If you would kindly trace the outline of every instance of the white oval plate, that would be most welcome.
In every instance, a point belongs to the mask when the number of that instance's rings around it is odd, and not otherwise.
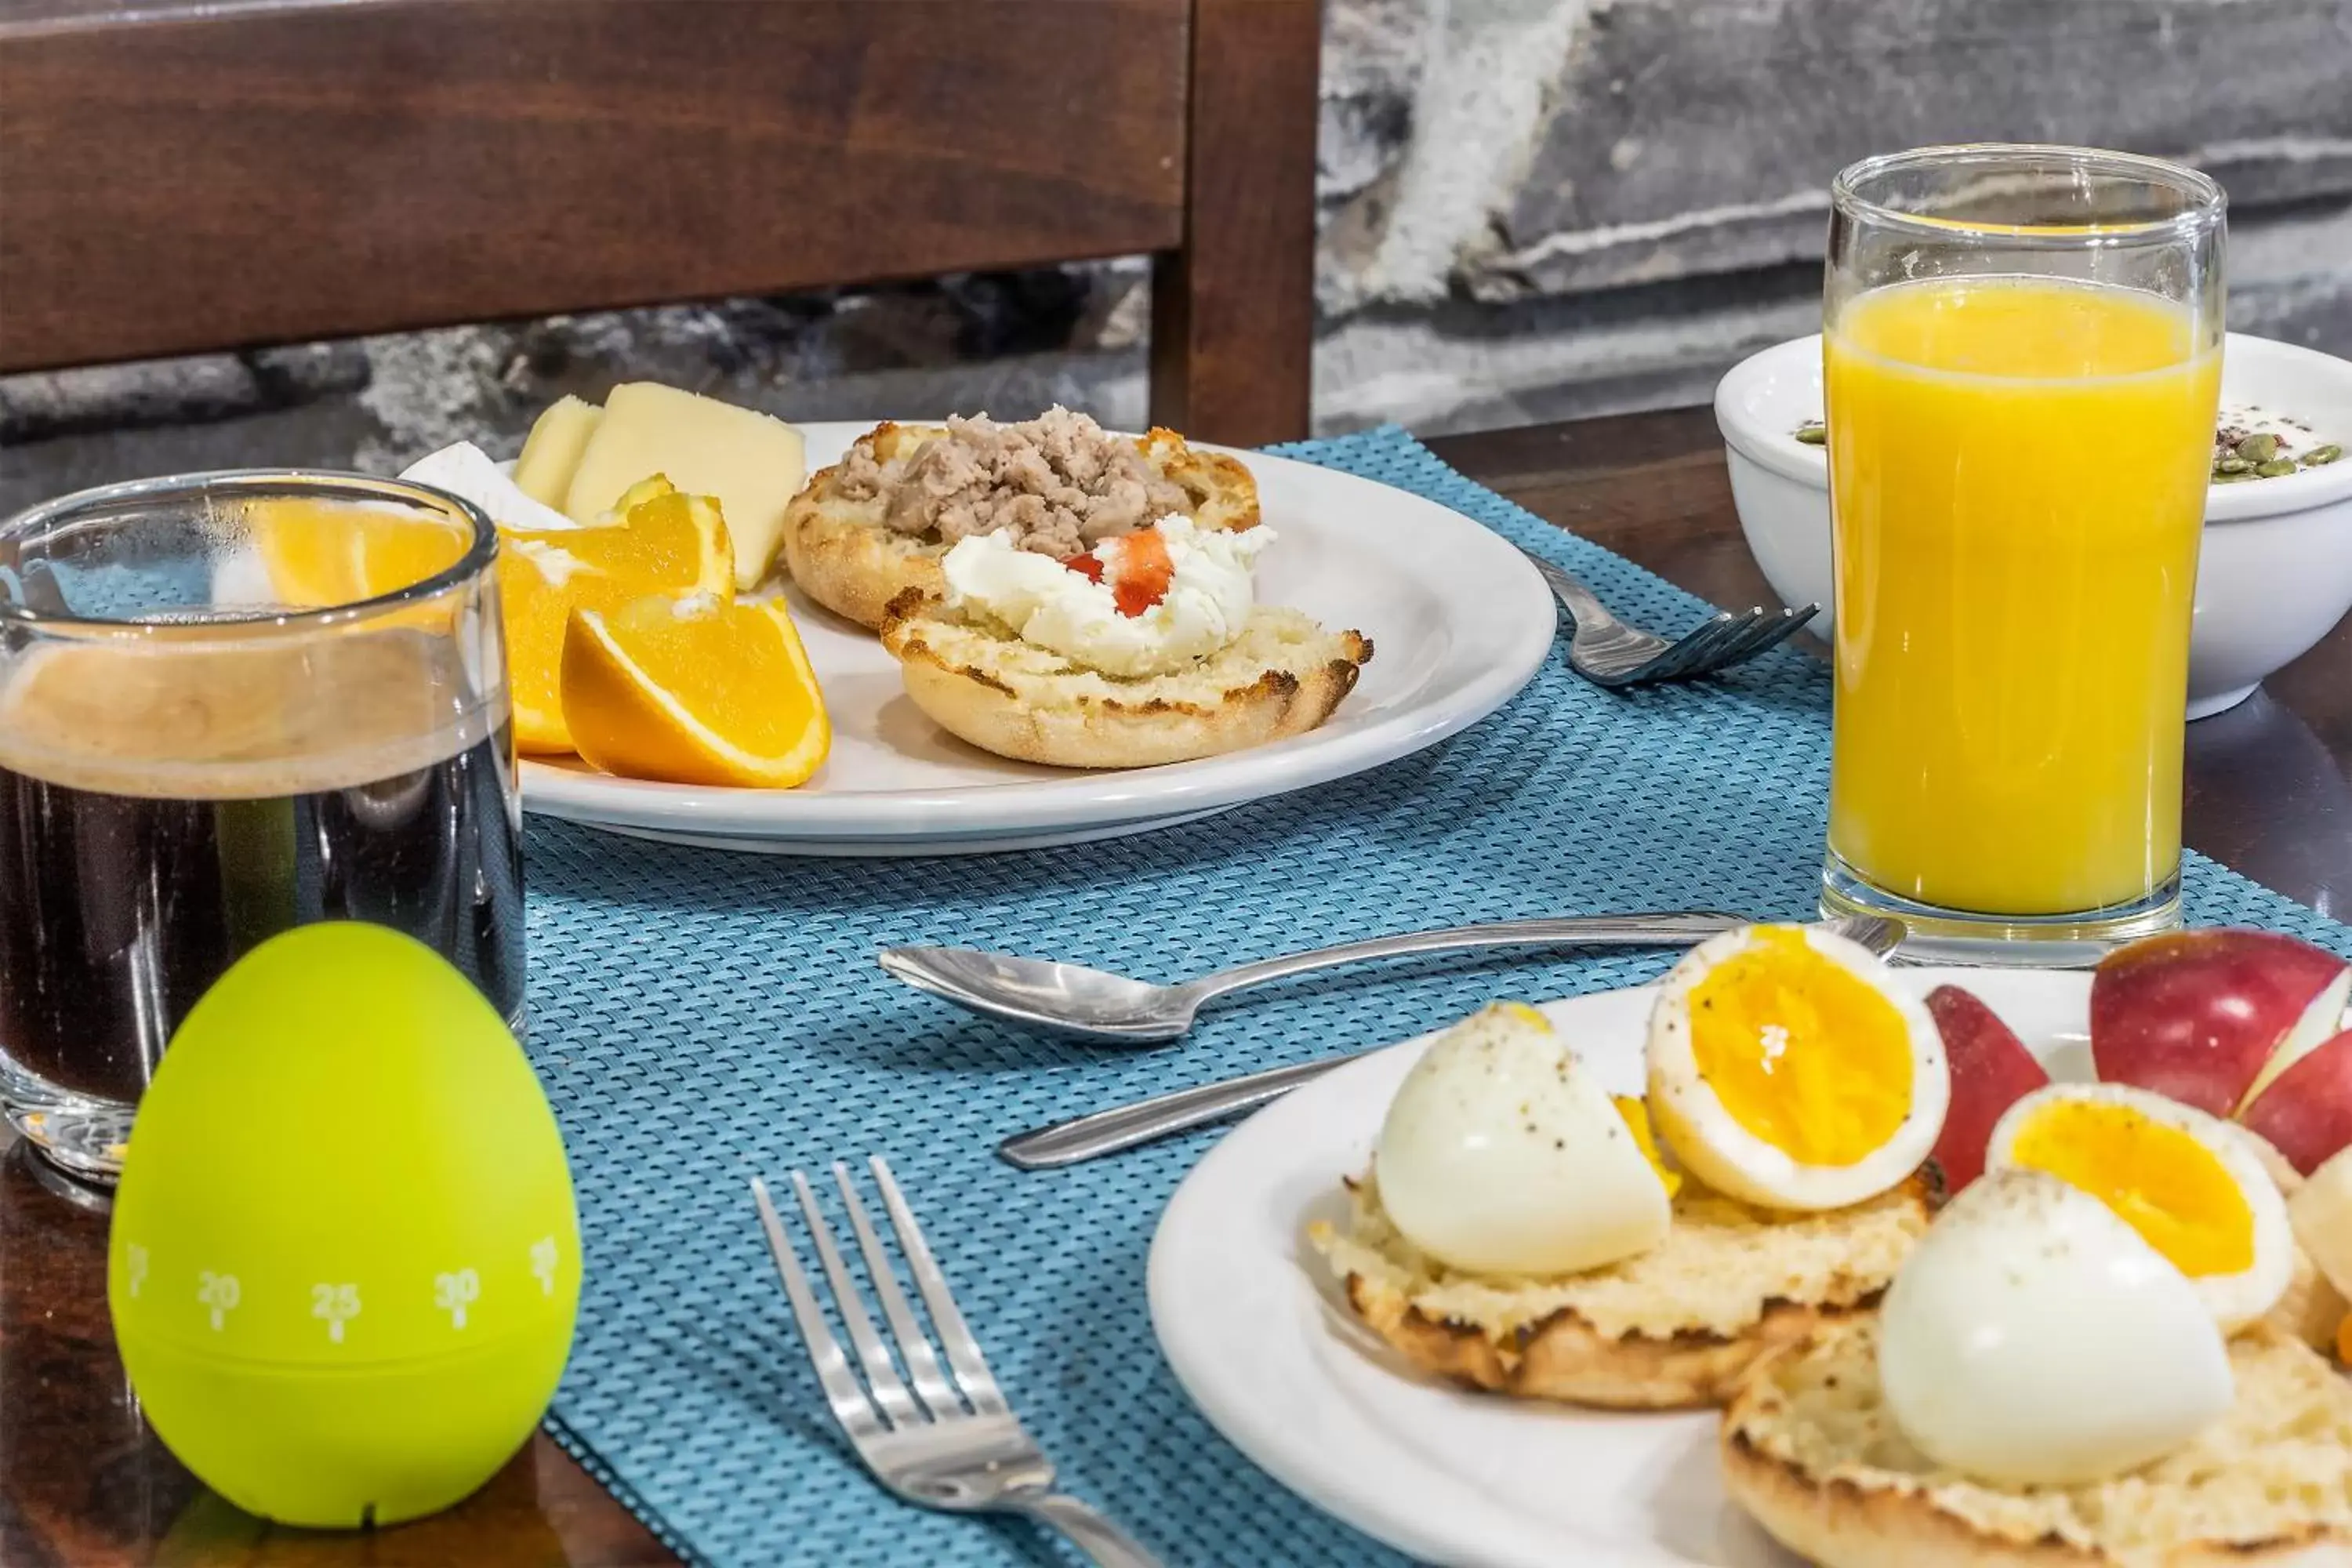
[[[1796,1563],[1724,1497],[1716,1464],[1714,1415],[1589,1412],[1473,1393],[1421,1377],[1354,1321],[1303,1233],[1311,1219],[1341,1216],[1340,1178],[1362,1171],[1391,1098],[1428,1039],[1397,1045],[1307,1084],[1244,1122],[1210,1152],[1180,1186],[1163,1213],[1150,1256],[1148,1290],[1154,1331],[1176,1376],[1209,1420],[1250,1459],[1310,1503],[1418,1558],[1499,1568],[1790,1567]],[[1967,984],[2009,1023],[2060,1079],[2088,1079],[2086,973],[1920,970],[1900,972],[1921,993],[1947,980]],[[1543,1009],[1612,1093],[1641,1091],[1643,1039],[1653,990],[1642,987],[1544,1004]]]
[[[722,789],[614,779],[576,763],[525,759],[521,772],[526,810],[646,837],[776,853],[877,855],[958,853],[1076,842],[1160,825],[1355,773],[1409,754],[1470,726],[1503,704],[1534,676],[1553,640],[1556,610],[1539,577],[1509,542],[1471,519],[1409,492],[1297,461],[1240,452],[1256,477],[1265,521],[1279,536],[1259,562],[1259,592],[1265,602],[1300,607],[1330,627],[1355,627],[1375,642],[1375,657],[1335,716],[1316,732],[1220,758],[1126,772],[1073,773],[999,759],[947,736],[905,698],[896,663],[871,636],[788,593],[835,728],[831,757],[811,783],[790,792]],[[866,425],[831,423],[803,426],[812,468],[833,462]]]

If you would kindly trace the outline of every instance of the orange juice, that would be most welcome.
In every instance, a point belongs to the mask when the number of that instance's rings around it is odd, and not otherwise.
[[[2150,293],[2046,279],[1984,277],[1901,282],[1848,301],[1824,340],[1834,521],[1836,679],[1830,844],[1849,867],[1882,890],[1954,910],[2016,916],[2080,912],[2146,898],[2178,868],[2188,641],[2219,387],[2220,348],[2198,343],[2188,310]]]

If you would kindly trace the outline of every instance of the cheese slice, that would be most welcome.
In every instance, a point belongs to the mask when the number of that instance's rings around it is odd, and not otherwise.
[[[604,410],[568,394],[544,410],[534,424],[517,460],[514,472],[514,482],[532,500],[551,508],[562,509],[587,440],[602,419]]]
[[[805,468],[803,438],[797,428],[762,414],[657,384],[641,383],[615,386],[586,442],[562,506],[576,521],[593,522],[632,485],[655,474],[664,474],[681,491],[717,499],[735,551],[738,589],[747,592],[760,584],[777,551],[786,507],[804,484]]]

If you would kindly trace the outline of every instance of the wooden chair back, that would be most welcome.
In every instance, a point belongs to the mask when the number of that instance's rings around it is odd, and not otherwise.
[[[1149,253],[1154,263],[1151,416],[1205,439],[1248,445],[1305,435],[1308,415],[1318,19],[1316,0],[0,0],[0,371],[37,369],[509,318]]]

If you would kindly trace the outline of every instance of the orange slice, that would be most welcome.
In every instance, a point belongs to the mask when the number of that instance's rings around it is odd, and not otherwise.
[[[273,595],[286,606],[303,609],[337,607],[373,599],[420,583],[457,564],[472,542],[469,531],[455,523],[406,510],[350,503],[324,502],[289,497],[257,502],[250,520],[250,539],[268,573]]]
[[[574,749],[560,700],[565,626],[574,607],[613,608],[659,592],[703,592],[729,603],[733,594],[733,550],[716,502],[669,491],[665,481],[662,491],[628,510],[625,523],[572,530],[502,531],[498,573],[503,605],[517,746],[527,753],[559,753]]]
[[[562,705],[574,743],[583,759],[615,775],[674,783],[778,788],[796,786],[813,774],[826,757],[832,733],[819,687],[788,610],[781,601],[729,605],[709,595],[643,598],[615,611],[583,606],[571,618],[563,656]]]

